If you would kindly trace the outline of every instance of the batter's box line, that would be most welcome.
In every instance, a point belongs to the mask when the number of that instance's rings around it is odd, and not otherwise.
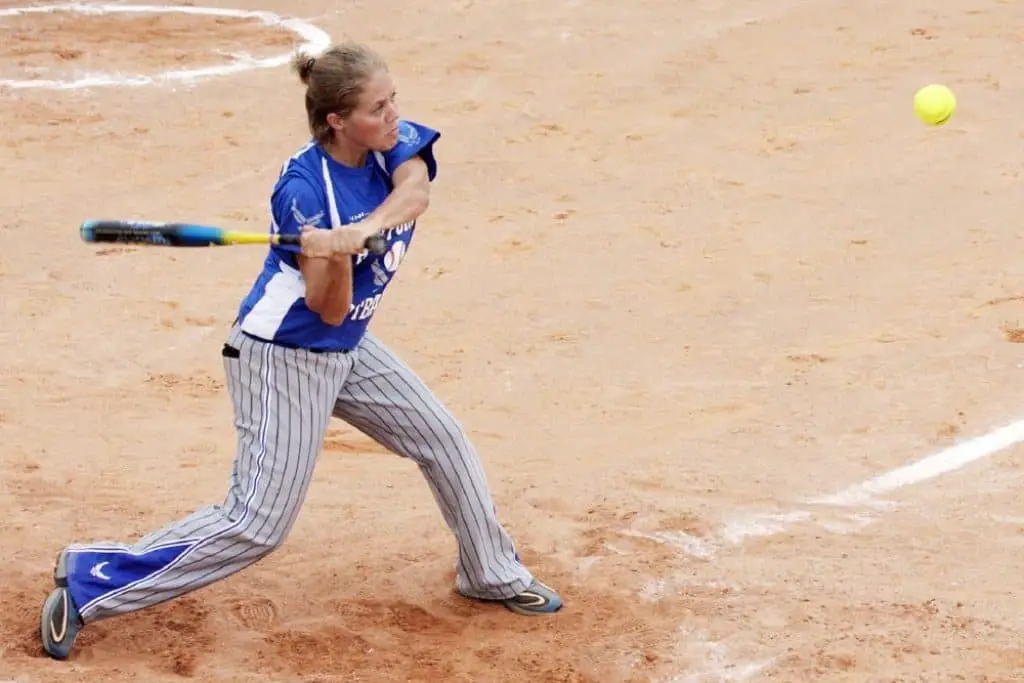
[[[812,524],[833,533],[852,533],[874,523],[884,512],[899,508],[897,504],[880,498],[897,490],[931,480],[1007,449],[1024,441],[1024,419],[984,435],[959,443],[912,463],[827,495],[804,499],[804,505],[812,507],[784,512],[751,512],[738,515],[727,523],[716,536],[709,538],[700,537],[681,531],[642,532],[632,529],[619,530],[620,535],[640,538],[676,547],[685,555],[702,560],[709,560],[727,548],[741,545],[746,539],[767,537],[789,532],[798,524]],[[822,516],[820,512],[822,507],[838,511],[838,515]]]

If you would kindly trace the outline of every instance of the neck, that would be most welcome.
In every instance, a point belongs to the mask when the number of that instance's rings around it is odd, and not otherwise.
[[[368,152],[365,148],[354,146],[346,141],[339,141],[336,137],[324,145],[324,147],[330,157],[340,164],[348,167],[359,168],[365,164]]]

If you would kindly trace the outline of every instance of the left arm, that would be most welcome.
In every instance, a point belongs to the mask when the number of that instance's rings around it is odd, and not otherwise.
[[[397,145],[383,153],[384,167],[390,177],[391,191],[382,203],[364,219],[358,223],[334,229],[329,236],[331,247],[329,251],[353,254],[358,253],[363,249],[363,242],[367,237],[416,220],[427,210],[430,202],[430,184],[437,176],[437,164],[433,148],[440,135],[438,131],[418,123],[403,120],[400,124],[400,137]]]
[[[429,206],[430,198],[430,179],[426,162],[420,156],[414,156],[399,165],[392,174],[393,188],[386,200],[361,222],[367,227],[367,236],[391,228],[413,221],[423,214]]]
[[[430,198],[430,184],[437,176],[437,162],[434,152],[434,145],[440,136],[439,132],[422,124],[406,120],[401,120],[399,142],[391,149],[383,153],[384,165],[391,179],[392,188],[387,198],[359,226],[367,228],[367,236],[414,221],[428,209]]]
[[[322,235],[315,232],[303,235],[303,254],[323,257],[340,254],[357,254],[363,250],[366,238],[416,219],[425,212],[429,205],[430,183],[427,164],[418,156],[409,159],[397,167],[392,177],[393,187],[386,199],[369,215],[357,223],[334,228]]]

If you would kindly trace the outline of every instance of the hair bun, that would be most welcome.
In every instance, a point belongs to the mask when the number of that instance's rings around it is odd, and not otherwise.
[[[315,66],[317,61],[315,56],[298,53],[293,60],[293,69],[297,72],[300,79],[304,84],[308,85],[312,71]]]

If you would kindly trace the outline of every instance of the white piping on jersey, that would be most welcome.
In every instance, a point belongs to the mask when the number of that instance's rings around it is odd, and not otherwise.
[[[279,171],[279,179],[283,177],[293,162],[314,146],[315,142],[310,140],[284,162]],[[268,202],[268,212],[270,220],[270,230],[271,234],[280,234],[280,228],[274,216],[272,197]]]
[[[297,300],[305,296],[305,284],[300,271],[279,260],[280,272],[273,275],[266,284],[263,294],[246,316],[241,326],[243,331],[264,339],[273,340],[288,313]]]
[[[279,260],[278,265],[280,271],[269,279],[259,300],[246,316],[241,325],[243,331],[264,339],[273,339],[295,302],[306,295],[305,283],[300,271]],[[333,184],[326,157],[322,157],[320,163],[328,201],[331,228],[337,228],[343,225],[334,191]],[[281,172],[282,176],[293,161],[314,145],[311,141],[285,163]],[[374,157],[379,166],[386,172],[384,157],[380,152],[374,152]],[[281,232],[271,211],[271,232]],[[357,263],[362,261],[368,253],[363,252],[358,259]],[[405,225],[411,226],[412,222]]]
[[[324,180],[329,206],[332,228],[337,228],[342,226],[341,218],[338,209],[332,181],[326,156],[321,158],[322,175]],[[380,152],[374,151],[374,157],[381,169],[387,172],[384,156]]]
[[[291,163],[300,157],[315,145],[315,141],[310,140],[284,162],[280,171],[279,177],[284,175]]]
[[[342,224],[333,188],[333,183],[329,171],[328,163],[326,157],[322,157],[322,173],[325,184],[329,206],[331,221],[331,228],[341,228]]]

